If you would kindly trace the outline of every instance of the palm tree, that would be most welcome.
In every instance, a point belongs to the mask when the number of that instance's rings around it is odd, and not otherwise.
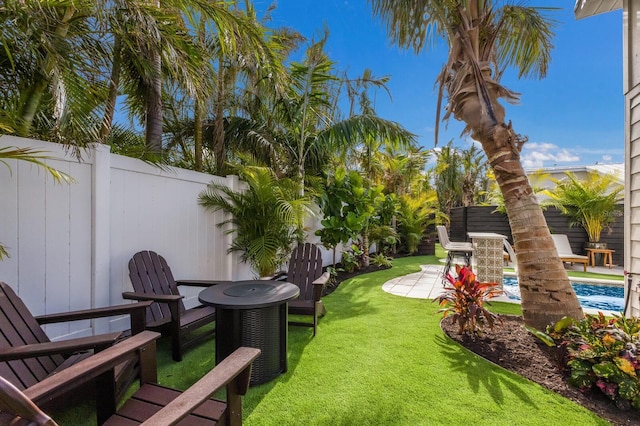
[[[435,188],[440,206],[441,211],[448,217],[452,208],[462,205],[462,187],[461,183],[462,179],[460,164],[460,159],[450,141],[447,145],[434,151],[436,155],[436,162],[434,174],[434,178]]]
[[[417,52],[430,45],[437,36],[444,39],[449,45],[449,57],[438,78],[440,104],[445,92],[448,103],[445,120],[451,115],[467,124],[464,131],[481,144],[503,194],[518,258],[523,315],[526,324],[540,329],[566,316],[582,319],[583,313],[555,247],[543,215],[520,161],[520,154],[525,138],[517,134],[505,117],[505,109],[499,102],[500,97],[513,103],[519,96],[499,83],[506,66],[517,68],[520,77],[545,77],[551,57],[553,22],[542,14],[543,9],[493,0],[409,0],[400,2],[392,0],[369,0],[374,14],[380,17],[385,24],[390,38],[402,48],[411,48]],[[436,122],[440,121],[439,108]]]
[[[544,190],[543,194],[549,197],[547,203],[556,207],[564,214],[570,218],[572,225],[578,225],[583,227],[587,233],[590,242],[599,243],[602,230],[608,228],[615,220],[620,211],[624,186],[618,182],[618,177],[613,174],[601,174],[595,171],[590,171],[584,179],[579,179],[573,172],[565,172],[565,177],[561,179],[550,179],[556,184],[552,190],[548,189]]]
[[[474,143],[469,149],[460,152],[462,169],[462,206],[471,206],[475,205],[477,200],[481,194],[481,190],[486,189],[486,174],[488,167],[485,156],[481,150],[480,151]]]
[[[292,62],[289,67],[290,84],[285,93],[273,90],[271,98],[262,99],[264,107],[251,109],[255,114],[246,118],[235,117],[231,127],[234,146],[252,149],[251,153],[269,164],[279,175],[293,178],[299,183],[302,194],[309,181],[309,177],[321,176],[323,170],[337,150],[345,152],[347,148],[377,140],[402,146],[415,141],[415,136],[398,124],[381,118],[373,114],[364,113],[340,119],[335,98],[338,94],[336,89],[339,79],[334,70],[334,64],[324,52],[324,46],[329,33],[325,33],[319,41],[311,43],[306,52],[305,58],[300,62]]]
[[[105,42],[97,35],[95,17],[99,10],[94,0],[69,1],[28,0],[3,2],[0,12],[0,67],[0,108],[3,122],[19,136],[46,139],[72,145],[82,145],[96,140],[98,119],[95,113],[104,96],[104,91],[99,83],[104,62],[102,54],[106,49]]]

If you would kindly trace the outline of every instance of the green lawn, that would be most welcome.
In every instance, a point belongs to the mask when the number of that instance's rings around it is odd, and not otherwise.
[[[396,258],[392,269],[357,277],[341,284],[335,292],[324,299],[329,314],[321,320],[317,337],[312,338],[309,330],[290,328],[289,343],[289,372],[270,383],[252,388],[244,400],[245,420],[248,425],[312,424],[317,425],[376,425],[380,424],[399,425],[469,424],[482,425],[539,425],[543,417],[546,424],[581,425],[608,424],[576,404],[518,376],[484,361],[446,338],[439,327],[438,306],[429,300],[411,299],[391,295],[381,291],[381,285],[390,278],[418,271],[421,264],[438,262],[435,257]],[[519,305],[495,303],[494,307],[504,313],[519,313]]]
[[[380,286],[390,278],[418,271],[420,264],[438,263],[436,256],[395,258],[393,268],[357,277],[342,283],[335,292],[323,298],[328,314],[321,319],[317,336],[312,338],[311,328],[289,327],[289,371],[269,383],[252,387],[243,401],[245,425],[252,425],[486,425],[530,425],[551,424],[574,425],[604,425],[608,423],[580,406],[535,384],[485,361],[448,339],[439,328],[440,315],[436,304],[428,300],[399,297],[383,292]],[[166,339],[161,340],[159,359],[159,374],[161,383],[180,388],[189,386],[214,364],[213,340],[188,352],[182,364],[171,361]],[[519,305],[506,303],[492,303],[493,310],[503,313],[519,313]],[[89,414],[75,410],[74,419],[60,424],[92,424],[87,418],[94,418]]]

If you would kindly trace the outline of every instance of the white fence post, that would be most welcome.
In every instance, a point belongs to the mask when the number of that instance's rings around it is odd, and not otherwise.
[[[92,307],[108,306],[114,304],[110,297],[110,188],[110,147],[103,144],[95,143],[92,148],[94,159],[92,171],[92,272]],[[99,333],[109,332],[109,318],[94,319],[94,332]]]

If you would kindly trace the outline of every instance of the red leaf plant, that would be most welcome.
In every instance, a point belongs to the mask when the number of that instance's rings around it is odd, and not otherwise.
[[[448,273],[446,278],[448,283],[444,288],[444,292],[436,298],[442,308],[438,312],[443,313],[443,319],[452,313],[453,322],[458,324],[460,334],[468,333],[475,335],[481,335],[485,325],[492,329],[501,320],[499,316],[487,310],[484,306],[491,304],[486,300],[504,293],[495,283],[482,283],[477,280],[475,275],[469,267],[456,265],[457,278]]]

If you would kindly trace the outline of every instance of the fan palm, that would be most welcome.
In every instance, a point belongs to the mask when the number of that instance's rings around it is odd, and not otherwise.
[[[527,325],[541,329],[565,316],[581,319],[583,313],[555,247],[541,209],[525,174],[520,159],[520,152],[526,139],[515,132],[510,122],[506,122],[505,109],[499,102],[501,98],[511,102],[516,102],[519,96],[499,83],[506,67],[515,67],[520,77],[544,77],[551,59],[553,21],[543,15],[545,10],[506,0],[408,0],[399,2],[394,0],[369,0],[374,14],[380,17],[385,24],[390,38],[401,47],[420,51],[438,38],[444,39],[449,45],[449,57],[437,80],[440,90],[439,103],[446,92],[448,103],[445,120],[451,115],[466,124],[465,131],[481,144],[503,194],[518,256],[519,274],[524,319]]]

